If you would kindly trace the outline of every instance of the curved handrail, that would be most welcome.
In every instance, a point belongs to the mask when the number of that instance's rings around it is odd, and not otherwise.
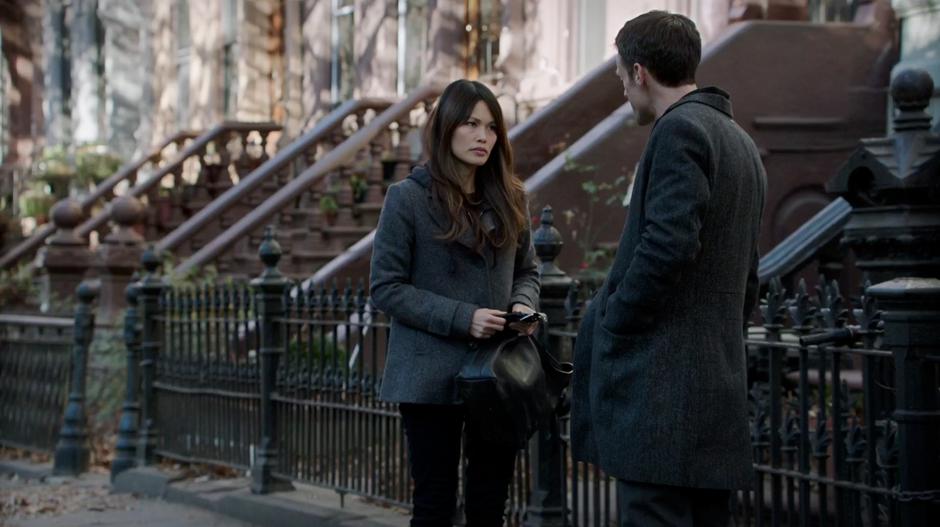
[[[180,131],[169,138],[163,145],[151,152],[149,156],[141,158],[132,166],[126,166],[121,168],[114,174],[97,185],[94,190],[90,193],[82,200],[81,205],[85,212],[99,199],[103,198],[118,185],[122,181],[128,178],[148,161],[154,162],[159,159],[162,150],[171,144],[176,143],[181,143],[188,139],[195,139],[199,134],[194,131]]]
[[[758,276],[760,284],[767,283],[772,277],[788,275],[813,258],[821,248],[841,234],[852,211],[852,206],[844,199],[840,197],[830,203],[759,259]]]
[[[151,190],[166,176],[172,173],[188,158],[198,154],[210,143],[223,134],[235,131],[247,131],[272,132],[282,129],[279,125],[269,122],[257,123],[224,121],[201,135],[183,149],[172,162],[163,167],[146,179],[140,182],[129,190],[127,196],[140,197]],[[99,228],[109,220],[109,210],[105,209],[76,227],[75,234],[81,237],[86,237],[93,231]]]
[[[632,141],[630,148],[637,147],[637,156],[642,147],[641,138],[644,143],[647,136],[633,138],[624,133],[628,125],[631,109],[627,104],[621,106],[606,118],[599,122],[566,150],[543,165],[525,180],[527,191],[532,192],[544,189],[548,191],[547,183],[563,181],[568,161],[582,162],[586,159],[596,159],[598,152],[614,152],[623,157],[628,141]],[[703,80],[707,80],[709,69],[719,68],[723,59],[729,52],[743,45],[752,45],[750,39],[769,28],[789,31],[804,30],[808,28],[825,29],[817,25],[798,25],[788,22],[749,21],[731,25],[703,49],[700,71]],[[343,273],[344,269],[364,263],[370,252],[374,231],[356,242],[340,255],[320,267],[308,280],[318,286]],[[520,126],[536,126],[537,113]],[[515,129],[510,132],[511,137],[518,137]],[[847,29],[859,29],[847,24]],[[631,160],[623,159],[624,165]]]
[[[197,133],[192,131],[181,131],[171,136],[148,154],[123,165],[113,174],[98,184],[91,192],[80,199],[79,204],[82,209],[83,213],[87,213],[100,199],[106,196],[122,181],[129,179],[147,162],[156,162],[161,157],[162,151],[170,145],[197,137]],[[26,239],[22,241],[0,257],[0,269],[5,269],[11,266],[24,256],[32,253],[39,248],[46,239],[54,233],[55,227],[51,222],[41,226]]]
[[[513,146],[516,173],[525,179],[543,165],[552,147],[557,147],[560,139],[575,141],[586,133],[596,124],[623,104],[622,85],[614,76],[615,57],[611,57],[588,72],[550,102],[535,111],[530,117],[515,125],[507,134]],[[549,138],[544,137],[547,129],[553,137]],[[552,120],[546,125],[545,118]],[[572,107],[579,111],[569,111]]]
[[[564,151],[560,153],[524,181],[527,194],[539,191],[559,173],[564,170],[565,164],[572,158],[576,159],[594,147],[599,141],[608,140],[622,129],[633,117],[632,107],[628,104],[624,104],[593,128]],[[344,267],[363,258],[371,251],[375,230],[373,230],[342,253],[318,269],[313,276],[303,282],[304,286],[324,284],[339,273]]]
[[[393,104],[392,100],[374,98],[347,101],[319,121],[316,126],[291,143],[248,175],[240,180],[238,184],[227,190],[160,240],[155,247],[158,252],[174,249],[212,221],[244,199],[265,181],[274,175],[312,146],[326,137],[342,124],[348,117],[362,111],[372,109],[378,112],[383,111]]]
[[[438,86],[425,85],[413,91],[407,98],[396,103],[380,114],[374,117],[368,124],[331,150],[319,160],[218,236],[176,267],[174,272],[180,275],[184,275],[214,259],[238,240],[259,227],[266,221],[308,188],[320,181],[339,166],[352,160],[359,151],[368,145],[371,140],[394,122],[409,114],[418,103],[438,96],[441,90]]]

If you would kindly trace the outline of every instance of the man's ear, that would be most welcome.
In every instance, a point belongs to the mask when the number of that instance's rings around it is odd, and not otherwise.
[[[633,65],[632,80],[635,84],[639,86],[645,84],[647,79],[646,78],[647,73],[646,69],[641,65],[635,62]]]

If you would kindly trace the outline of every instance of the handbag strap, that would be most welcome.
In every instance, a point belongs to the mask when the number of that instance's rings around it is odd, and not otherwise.
[[[537,339],[533,339],[531,336],[527,336],[535,345],[543,361],[543,367],[546,366],[561,374],[568,375],[573,374],[573,364],[570,362],[564,362],[560,361],[543,346],[541,344]]]

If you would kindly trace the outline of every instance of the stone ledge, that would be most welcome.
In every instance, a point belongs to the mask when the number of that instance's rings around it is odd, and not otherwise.
[[[351,526],[376,527],[403,527],[408,525],[408,516],[403,511],[370,505],[353,497],[344,500],[346,506],[341,506],[339,497],[334,491],[296,484],[297,490],[264,495],[258,495],[250,493],[250,480],[246,478],[201,481],[197,480],[181,480],[175,476],[150,467],[131,469],[121,473],[115,480],[111,488],[116,492],[134,492],[148,497],[161,498],[169,502],[198,507],[263,527],[306,527],[312,525],[327,527],[347,527]]]
[[[17,474],[21,479],[38,480],[43,481],[52,476],[52,462],[47,463],[37,464],[26,461],[14,460],[0,460],[0,473],[7,474]]]

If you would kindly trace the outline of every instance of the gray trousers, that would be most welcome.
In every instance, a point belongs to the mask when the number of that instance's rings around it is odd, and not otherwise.
[[[620,527],[728,527],[730,519],[729,503],[731,491],[725,490],[689,488],[660,485],[623,480],[618,479],[617,486]]]

